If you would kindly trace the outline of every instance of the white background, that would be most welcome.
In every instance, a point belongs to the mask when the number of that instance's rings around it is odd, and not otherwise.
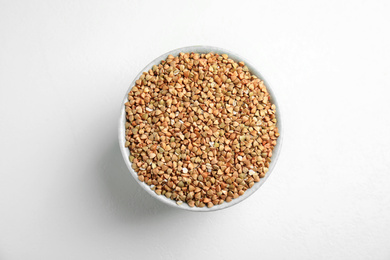
[[[0,0],[0,259],[323,259],[390,259],[390,43],[390,1],[176,1],[10,1]],[[121,102],[134,76],[154,58],[172,49],[197,44],[212,45],[228,49],[248,58],[262,73],[277,95],[284,124],[284,142],[277,166],[265,185],[246,201],[223,211],[208,213],[194,213],[168,208],[144,192],[128,172],[119,151],[117,139],[117,124]]]

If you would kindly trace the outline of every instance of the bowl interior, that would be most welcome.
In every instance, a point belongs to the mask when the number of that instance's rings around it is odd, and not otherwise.
[[[193,211],[213,211],[227,208],[239,203],[252,195],[255,191],[259,189],[268,178],[272,172],[278,159],[282,143],[283,133],[281,118],[280,109],[273,91],[268,83],[256,68],[252,66],[248,60],[227,50],[221,48],[209,46],[191,46],[177,49],[168,52],[158,57],[147,65],[135,78],[131,83],[129,88],[126,93],[124,99],[121,104],[121,110],[118,129],[120,149],[128,169],[139,185],[143,187],[147,193],[162,202],[173,207]],[[132,168],[129,159],[130,152],[128,148],[125,147],[125,127],[126,119],[125,104],[128,100],[127,95],[135,84],[135,82],[141,75],[145,71],[152,69],[153,65],[157,65],[169,55],[177,56],[180,52],[188,53],[192,52],[201,53],[207,53],[211,52],[219,54],[228,54],[230,58],[238,62],[243,60],[252,74],[263,80],[271,97],[271,102],[276,105],[276,111],[277,125],[280,135],[277,141],[277,144],[274,148],[272,158],[269,169],[265,177],[258,182],[251,188],[247,190],[244,194],[228,203],[226,202],[220,205],[216,205],[210,208],[205,207],[201,208],[195,207],[191,208],[185,203],[179,205],[174,201],[162,195],[157,195],[146,183],[138,181],[138,175]]]

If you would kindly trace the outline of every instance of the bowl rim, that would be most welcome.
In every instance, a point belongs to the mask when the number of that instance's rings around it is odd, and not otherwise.
[[[249,60],[237,54],[226,49],[212,46],[202,45],[195,45],[193,46],[182,47],[167,52],[159,56],[145,66],[134,78],[126,92],[123,100],[121,104],[119,121],[118,124],[118,140],[122,156],[128,169],[135,180],[147,193],[161,202],[172,207],[197,212],[207,212],[225,209],[233,206],[241,202],[249,197],[259,189],[269,177],[273,171],[278,160],[282,145],[283,137],[283,126],[281,118],[281,109],[279,104],[277,101],[275,93],[263,76],[252,64]],[[251,73],[261,79],[265,83],[267,90],[270,95],[271,101],[277,107],[276,115],[277,121],[277,125],[280,135],[274,148],[271,162],[266,176],[259,181],[251,188],[245,191],[243,195],[233,200],[229,203],[225,202],[219,205],[215,205],[211,208],[205,207],[201,208],[197,207],[189,207],[187,203],[183,202],[183,204],[179,205],[173,200],[169,199],[162,195],[158,195],[145,183],[139,181],[137,173],[132,169],[131,164],[128,158],[130,154],[129,149],[125,147],[125,127],[126,119],[125,104],[128,100],[128,94],[135,84],[135,81],[140,77],[142,73],[151,69],[153,65],[157,65],[170,54],[176,56],[183,52],[186,53],[196,52],[194,53],[208,53],[227,54],[229,57],[238,62],[243,61]]]

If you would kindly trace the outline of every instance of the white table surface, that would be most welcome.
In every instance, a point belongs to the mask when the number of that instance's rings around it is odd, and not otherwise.
[[[390,36],[390,1],[176,1],[4,1],[0,3],[0,259],[275,259],[390,259]],[[117,139],[117,123],[121,101],[132,79],[143,67],[160,54],[179,47],[198,44],[213,45],[228,49],[250,59],[259,69],[277,94],[284,120],[284,142],[278,164],[268,181],[252,197],[240,204],[222,211],[209,213],[195,213],[169,208],[145,193],[128,173],[119,151]]]

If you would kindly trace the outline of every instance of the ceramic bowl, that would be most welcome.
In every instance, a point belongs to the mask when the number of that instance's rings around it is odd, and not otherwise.
[[[141,187],[154,198],[172,207],[192,211],[204,212],[209,211],[214,211],[224,209],[230,207],[239,203],[246,199],[258,190],[270,176],[277,162],[282,144],[283,131],[280,108],[270,84],[264,78],[260,73],[247,59],[229,51],[221,48],[209,46],[191,46],[177,49],[168,52],[158,57],[148,64],[144,69],[140,71],[131,83],[130,88],[126,91],[125,96],[121,104],[119,123],[118,127],[119,143],[121,152],[126,165],[130,173]],[[128,100],[128,94],[133,86],[135,85],[135,81],[140,77],[143,72],[152,69],[152,65],[158,65],[162,60],[166,59],[169,54],[176,56],[181,52],[186,53],[196,52],[197,53],[207,53],[211,52],[221,54],[228,54],[230,58],[238,62],[243,60],[251,73],[264,81],[271,98],[271,102],[276,105],[276,112],[277,124],[280,134],[273,152],[272,160],[270,164],[269,169],[265,177],[258,182],[251,188],[246,191],[243,195],[236,199],[233,199],[230,203],[225,202],[220,205],[216,205],[210,208],[204,207],[203,208],[195,207],[191,208],[185,203],[179,205],[174,201],[162,195],[158,195],[146,184],[138,180],[137,173],[132,168],[129,159],[130,152],[128,148],[125,147],[125,127],[126,119],[125,104]]]

